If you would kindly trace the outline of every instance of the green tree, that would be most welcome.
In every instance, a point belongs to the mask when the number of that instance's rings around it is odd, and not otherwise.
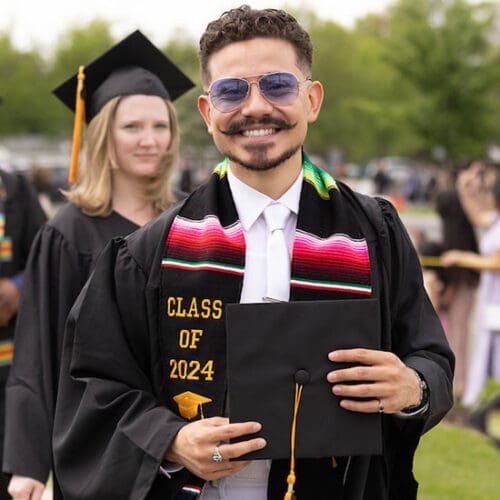
[[[403,138],[407,129],[401,126],[403,112],[394,97],[394,73],[384,62],[381,57],[381,44],[377,39],[359,30],[349,31],[325,22],[320,30],[313,29],[312,34],[317,46],[316,56],[317,76],[324,83],[326,92],[324,106],[318,123],[322,140],[322,149],[329,146],[332,141],[345,153],[346,158],[358,161],[363,161],[372,156],[395,153],[400,149],[411,147],[410,141]]]
[[[211,138],[207,132],[205,124],[197,109],[197,98],[202,91],[201,87],[197,52],[197,48],[195,44],[192,40],[184,38],[180,36],[174,36],[164,48],[164,53],[189,76],[196,86],[186,94],[175,101],[175,105],[181,130],[181,149],[182,153],[192,156],[198,156],[208,148],[210,149],[213,145]]]
[[[308,27],[314,46],[313,78],[321,81],[325,89],[325,98],[318,121],[311,127],[306,147],[310,152],[327,156],[332,151],[341,151],[345,160],[363,162],[374,156],[413,152],[419,148],[418,138],[406,124],[406,103],[408,94],[412,93],[408,86],[401,85],[396,73],[383,59],[384,40],[379,28],[386,23],[384,17],[371,16],[353,30],[346,29],[333,22],[322,20],[312,13],[301,13],[301,21]]]
[[[409,123],[421,139],[426,150],[430,151],[437,145],[444,146],[450,159],[484,155],[488,144],[495,136],[494,123],[491,116],[492,103],[498,100],[498,95],[499,59],[491,37],[495,19],[495,11],[491,4],[472,5],[462,0],[401,0],[392,7],[390,15],[390,31],[386,39],[385,58],[404,82],[410,83],[415,90],[415,95],[410,104]]]
[[[0,97],[2,98],[0,128],[0,135],[10,135],[18,133],[39,133],[45,130],[44,114],[43,116],[45,98],[48,92],[48,86],[43,62],[40,56],[34,51],[25,52],[17,50],[12,44],[8,33],[0,34]]]

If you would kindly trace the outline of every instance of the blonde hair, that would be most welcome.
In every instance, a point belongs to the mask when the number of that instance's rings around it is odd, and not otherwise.
[[[114,144],[111,135],[111,130],[118,106],[124,96],[119,96],[110,100],[91,121],[87,129],[84,161],[79,170],[77,182],[68,190],[63,192],[67,199],[81,208],[83,212],[91,216],[108,216],[112,211],[112,169],[117,165]],[[171,189],[170,180],[174,165],[178,163],[180,135],[175,109],[170,101],[165,100],[169,116],[171,136],[169,148],[165,153],[156,175],[150,178],[145,191],[145,196],[147,200],[152,202],[155,213],[159,214],[170,206],[174,201]]]

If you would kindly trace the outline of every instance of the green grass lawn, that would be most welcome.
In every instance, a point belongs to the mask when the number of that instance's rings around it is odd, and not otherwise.
[[[449,424],[442,423],[422,437],[416,456],[414,471],[419,484],[419,500],[496,500],[500,498],[500,449],[478,432]]]

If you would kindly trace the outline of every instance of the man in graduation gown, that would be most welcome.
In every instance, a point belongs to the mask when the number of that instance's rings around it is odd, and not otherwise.
[[[30,248],[37,232],[47,218],[40,205],[35,191],[26,177],[19,173],[10,173],[0,169],[0,449],[0,458],[3,452],[4,436],[5,386],[12,360],[15,322],[24,276],[24,272]],[[10,498],[7,492],[5,479],[2,477],[0,488],[0,498]]]
[[[295,493],[299,499],[416,499],[417,484],[412,473],[413,456],[421,434],[437,423],[450,408],[453,358],[437,317],[424,290],[418,257],[391,203],[358,195],[310,162],[302,147],[310,124],[318,117],[323,97],[322,84],[311,79],[312,47],[308,35],[288,13],[271,9],[257,11],[245,6],[229,11],[208,26],[199,44],[204,93],[197,104],[218,149],[225,157],[208,181],[183,203],[125,239],[114,240],[101,255],[94,272],[74,306],[67,325],[54,434],[55,468],[66,499],[183,499],[187,498],[255,500],[282,498],[287,484],[288,460],[231,460],[266,448],[266,440],[254,435],[262,426],[255,421],[228,422],[226,353],[226,306],[240,302],[284,301],[377,300],[380,315],[380,349],[358,347],[323,353],[333,367],[324,374],[331,395],[344,411],[381,417],[381,454],[297,459]],[[286,296],[272,296],[268,282],[266,208],[274,203],[287,207],[283,233],[290,254],[286,278],[278,278]],[[271,431],[290,433],[288,425]],[[312,335],[305,324],[304,335]],[[252,365],[241,369],[252,373]]]

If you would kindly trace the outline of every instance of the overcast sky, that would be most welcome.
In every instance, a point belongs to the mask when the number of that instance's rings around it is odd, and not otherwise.
[[[36,45],[43,50],[48,49],[57,41],[58,36],[72,26],[84,24],[97,17],[101,17],[109,21],[114,35],[119,38],[136,29],[140,29],[157,44],[163,44],[172,37],[177,29],[185,30],[191,38],[197,40],[208,22],[214,19],[227,9],[247,3],[256,8],[277,7],[295,7],[302,6],[314,10],[320,17],[338,22],[345,26],[352,26],[356,18],[370,12],[381,12],[393,0],[224,0],[27,0],[0,0],[0,31],[7,30],[11,33],[14,44],[21,49],[28,49]]]

